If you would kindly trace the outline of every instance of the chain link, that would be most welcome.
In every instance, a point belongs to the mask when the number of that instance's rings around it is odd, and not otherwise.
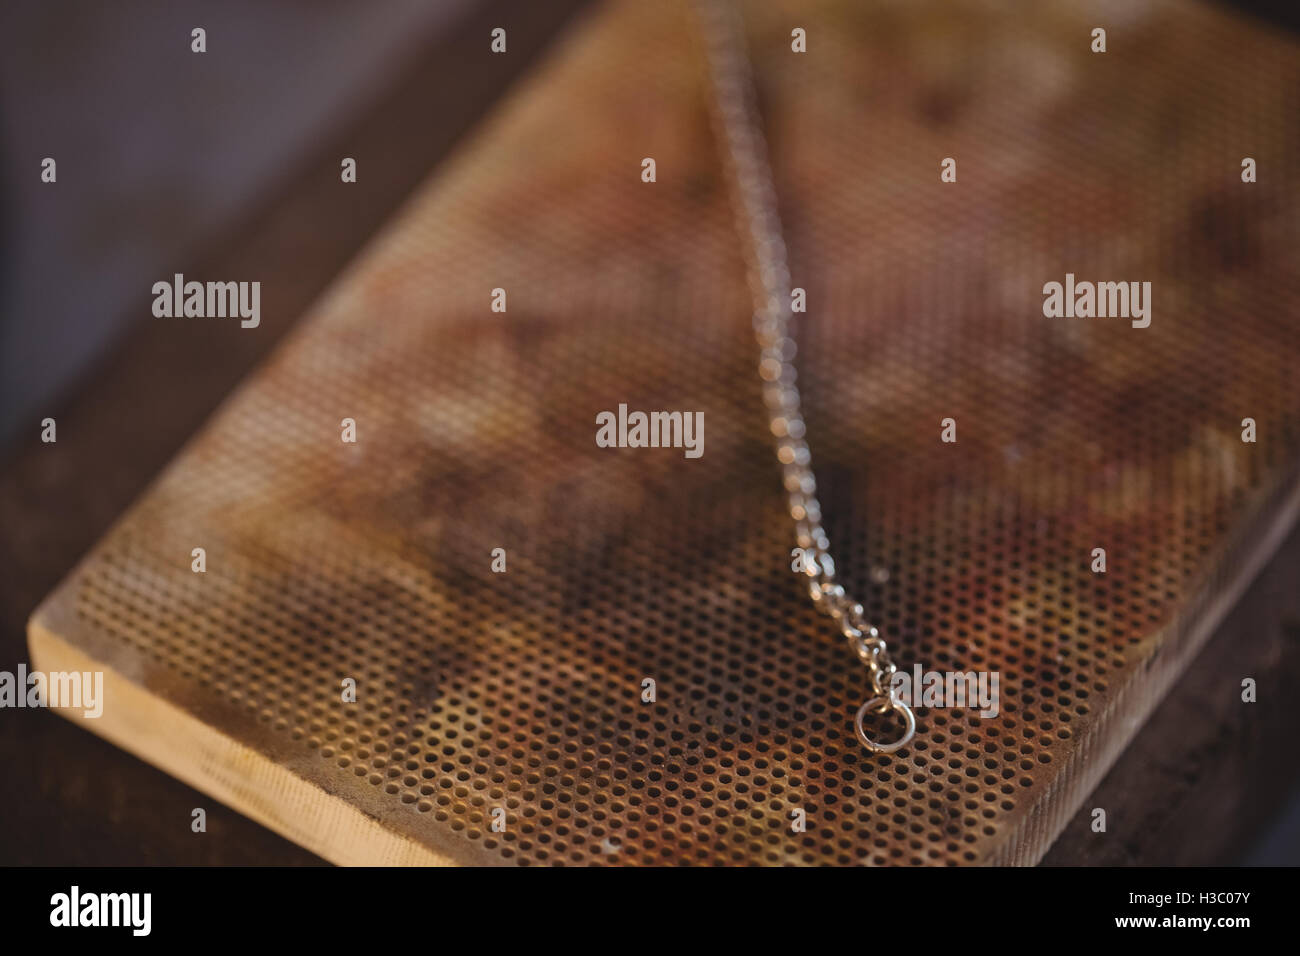
[[[760,352],[759,373],[795,532],[795,542],[803,552],[809,594],[815,606],[836,621],[844,637],[869,672],[873,697],[862,708],[899,709],[910,727],[902,740],[882,746],[869,739],[862,730],[862,709],[856,723],[858,738],[873,752],[892,752],[909,741],[915,724],[910,709],[890,693],[890,679],[896,670],[883,638],[837,580],[829,538],[823,526],[794,363],[796,345],[791,333],[791,279],[776,198],[739,11],[727,0],[696,0],[713,92],[714,123],[730,176],[738,230],[744,240],[750,285],[755,307],[753,325]]]

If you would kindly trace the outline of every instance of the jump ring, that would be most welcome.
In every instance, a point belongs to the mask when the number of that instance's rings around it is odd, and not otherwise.
[[[908,744],[914,735],[916,728],[915,716],[910,706],[895,697],[889,696],[872,697],[864,702],[858,710],[854,722],[856,736],[866,749],[874,753],[891,754]],[[879,708],[876,712],[883,714],[891,710],[902,713],[906,726],[902,736],[897,742],[884,744],[876,742],[867,735],[862,724],[866,711]]]

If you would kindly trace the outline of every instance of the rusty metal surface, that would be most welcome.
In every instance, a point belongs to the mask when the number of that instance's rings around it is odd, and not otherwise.
[[[1207,7],[1134,3],[1114,12],[1107,55],[1087,52],[1094,12],[1062,5],[1032,16],[974,3],[746,7],[796,285],[809,290],[798,363],[828,526],[849,591],[863,595],[903,666],[1001,672],[1000,716],[923,708],[915,743],[895,756],[867,758],[851,735],[863,675],[790,574],[790,530],[764,424],[742,264],[685,10],[625,1],[593,15],[425,189],[36,615],[41,623],[152,691],[362,807],[384,806],[384,824],[463,863],[952,863],[1036,861],[1191,653],[1289,511],[1300,450],[1296,246],[1300,57],[1295,46]],[[704,411],[705,455],[596,448],[595,414],[618,406]],[[1153,282],[1153,324],[1043,317],[1041,287],[1064,276]],[[808,29],[809,54],[790,53],[790,26]],[[938,182],[943,156],[958,158],[958,184]],[[1239,182],[1244,155],[1259,161],[1260,182]],[[357,679],[358,702],[339,703],[341,678]],[[488,311],[494,287],[508,289],[508,313]],[[342,418],[357,420],[358,444],[339,442]],[[656,157],[658,183],[639,181],[643,156]],[[191,573],[190,550],[207,548],[208,572]],[[1242,417],[1257,420],[1259,443],[1240,441]],[[957,419],[958,443],[939,442],[944,417]],[[508,573],[490,572],[494,547],[508,549]],[[808,833],[789,832],[793,808],[808,811]],[[1094,547],[1107,548],[1108,573],[1088,569]],[[505,834],[487,826],[495,806],[508,810]],[[658,702],[641,703],[643,678],[658,682]]]

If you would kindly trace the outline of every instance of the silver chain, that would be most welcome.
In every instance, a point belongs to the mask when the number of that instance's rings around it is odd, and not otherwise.
[[[759,373],[788,501],[810,597],[817,608],[834,619],[856,655],[868,670],[872,695],[857,712],[854,729],[860,742],[871,752],[891,753],[908,744],[915,731],[915,718],[909,706],[891,693],[889,680],[896,670],[884,640],[865,616],[863,606],[849,597],[837,578],[818,499],[793,359],[797,348],[789,330],[792,315],[791,280],[775,192],[739,13],[728,0],[696,0],[713,94],[714,125],[729,170],[738,229],[745,245],[750,287],[754,302],[753,326],[760,350]],[[905,720],[905,731],[900,740],[885,745],[867,736],[862,722],[868,711],[879,714],[894,710]]]

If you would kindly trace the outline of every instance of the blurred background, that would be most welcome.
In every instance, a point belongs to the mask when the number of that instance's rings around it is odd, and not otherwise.
[[[25,616],[414,187],[536,59],[590,0],[224,0],[219,4],[187,0],[8,0],[0,5],[0,506],[0,610],[0,669],[25,659]],[[313,862],[315,858],[227,810],[215,810],[210,828],[233,839],[208,841],[201,858],[169,856],[160,836],[149,837],[148,789],[187,789],[98,739],[48,715],[23,711],[0,720],[0,757],[6,765],[0,803],[0,862]],[[146,331],[152,282],[206,263],[251,262],[251,266],[219,276],[255,279],[271,260],[281,284],[263,300],[263,335],[195,338],[189,354],[174,354]],[[65,416],[93,424],[94,416],[129,417],[142,433],[123,445],[87,447],[79,460],[44,466],[28,458],[44,416]],[[1290,796],[1250,842],[1218,862],[1293,863],[1300,859],[1300,802]],[[476,72],[457,56],[509,21],[511,52],[492,73]],[[1220,0],[1276,30],[1300,32],[1300,3]],[[85,776],[72,781],[39,757],[41,747],[75,752]],[[361,182],[342,199],[335,185],[341,156],[357,157]],[[1294,535],[1272,573],[1294,583]],[[166,408],[132,385],[150,374],[152,394],[186,395]],[[208,54],[190,53],[190,30],[205,28]],[[39,181],[44,157],[57,160],[57,184]]]
[[[196,254],[228,238],[329,143],[344,134],[426,56],[440,57],[448,83],[425,85],[422,111],[406,118],[410,124],[446,123],[446,101],[463,98],[481,113],[500,88],[475,88],[455,69],[455,50],[480,39],[485,21],[516,23],[529,5],[528,32],[511,32],[520,54],[545,41],[584,0],[555,0],[532,4],[470,0],[229,0],[218,5],[192,0],[55,0],[7,0],[0,11],[0,452],[15,438],[21,423],[34,430],[53,402],[133,323],[148,317],[142,291]],[[1300,30],[1300,4],[1283,0],[1217,0],[1288,30]],[[55,157],[60,178],[54,189],[40,182],[41,160]],[[190,53],[190,30],[206,28],[209,54]]]
[[[0,5],[0,160],[4,173],[3,272],[0,288],[0,443],[63,388],[142,314],[129,311],[143,290],[212,240],[228,233],[322,142],[344,130],[439,34],[446,35],[466,18],[472,0],[321,0],[312,3],[239,0],[224,3],[68,0],[54,3],[18,1]],[[43,158],[57,159],[58,183],[51,188],[38,180]],[[206,29],[209,54],[196,56],[189,48],[192,28]]]

